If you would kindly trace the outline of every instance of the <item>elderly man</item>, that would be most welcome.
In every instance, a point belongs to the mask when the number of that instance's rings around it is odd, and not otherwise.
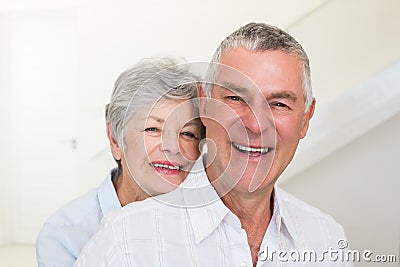
[[[208,153],[197,161],[188,177],[178,189],[159,197],[128,205],[121,212],[105,218],[102,228],[87,245],[82,252],[76,266],[300,266],[351,266],[346,260],[344,246],[338,247],[338,241],[345,242],[345,236],[342,227],[329,216],[291,196],[275,186],[276,181],[288,165],[293,157],[300,139],[305,138],[315,107],[315,101],[312,97],[310,71],[308,57],[299,43],[287,33],[275,27],[260,23],[250,23],[235,31],[222,42],[214,55],[207,79],[199,92],[201,120],[206,127]]]

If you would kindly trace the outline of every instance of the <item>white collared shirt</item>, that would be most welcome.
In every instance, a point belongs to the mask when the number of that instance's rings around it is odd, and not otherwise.
[[[95,267],[108,266],[169,266],[174,267],[185,266],[204,266],[208,267],[217,266],[252,266],[252,261],[246,233],[242,228],[240,220],[222,202],[208,180],[201,161],[199,159],[194,166],[195,172],[190,174],[178,189],[155,198],[150,198],[140,202],[131,203],[119,211],[104,218],[101,229],[89,242],[83,250],[75,266],[91,266]],[[274,188],[274,209],[272,217],[261,245],[257,266],[353,266],[340,260],[331,261],[324,251],[330,249],[337,249],[337,241],[345,238],[342,227],[331,218],[318,210],[298,200],[279,188]],[[315,251],[316,262],[304,260],[299,256],[300,261],[296,261],[296,250],[301,254],[304,250]]]

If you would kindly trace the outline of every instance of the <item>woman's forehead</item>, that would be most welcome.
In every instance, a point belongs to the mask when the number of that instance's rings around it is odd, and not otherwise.
[[[138,122],[139,121],[153,121],[161,123],[170,122],[175,122],[179,123],[183,121],[187,122],[191,120],[199,118],[197,109],[194,104],[193,99],[184,100],[166,99],[162,99],[156,103],[150,108],[140,108],[136,111],[131,120]]]

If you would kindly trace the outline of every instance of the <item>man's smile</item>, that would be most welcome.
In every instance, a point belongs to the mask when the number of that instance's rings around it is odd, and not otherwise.
[[[232,146],[238,151],[242,153],[245,153],[253,156],[254,155],[256,156],[262,154],[260,155],[264,155],[273,150],[272,148],[268,147],[250,147],[242,145],[240,145],[234,142],[232,142]]]

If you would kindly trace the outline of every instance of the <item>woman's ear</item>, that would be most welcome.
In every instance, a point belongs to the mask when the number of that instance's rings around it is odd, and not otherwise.
[[[106,122],[106,126],[107,136],[110,144],[110,148],[113,156],[115,160],[121,160],[122,154],[122,150],[119,145],[112,132],[110,120]]]

